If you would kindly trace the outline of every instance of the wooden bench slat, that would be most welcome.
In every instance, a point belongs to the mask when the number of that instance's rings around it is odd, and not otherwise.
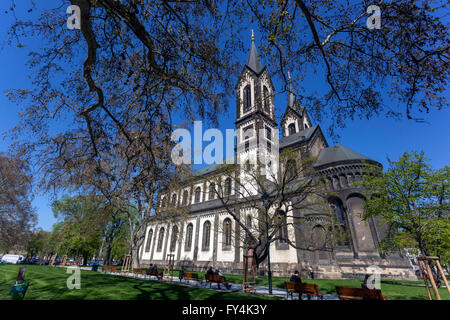
[[[307,294],[309,299],[311,295],[319,297],[323,300],[323,294],[320,292],[317,284],[310,283],[290,282],[285,282],[285,286],[288,294],[298,293],[300,299],[302,294]]]
[[[340,299],[345,300],[343,299],[352,300],[383,300],[383,297],[381,293],[381,290],[377,289],[372,289],[360,288],[340,286],[336,286],[336,291],[339,296]]]

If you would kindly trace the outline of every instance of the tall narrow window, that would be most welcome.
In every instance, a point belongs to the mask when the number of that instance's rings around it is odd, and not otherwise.
[[[341,245],[349,245],[349,242],[346,235],[347,231],[345,214],[344,212],[344,208],[341,200],[337,198],[334,198],[329,201],[331,205],[335,212],[336,217],[339,224],[340,230],[343,233],[341,237],[338,237],[338,244]]]
[[[289,135],[295,134],[296,132],[295,124],[293,123],[291,123],[288,127]]]
[[[195,190],[195,203],[199,203],[200,202],[201,194],[201,188],[199,187],[198,186]]]
[[[206,221],[203,225],[203,230],[202,245],[202,249],[205,250],[209,250],[210,244],[211,225],[212,224],[208,221]]]
[[[147,238],[147,242],[145,248],[145,252],[149,252],[150,250],[151,243],[153,234],[153,230],[151,228],[148,232]]]
[[[248,216],[247,214],[246,221],[246,225],[250,230],[252,227],[252,218],[250,214]]]
[[[161,203],[161,207],[163,207],[163,208],[167,206],[167,202],[166,197],[162,197]]]
[[[177,196],[178,195],[174,194],[172,196],[172,206],[176,206],[177,202]]]
[[[215,183],[210,183],[209,190],[209,200],[211,200],[215,198],[215,194],[216,192],[215,187]]]
[[[172,231],[171,239],[170,250],[171,252],[175,251],[177,239],[178,237],[178,228],[177,226],[173,226]]]
[[[263,89],[264,105],[264,110],[268,115],[270,112],[270,97],[268,89],[265,85]]]
[[[231,246],[232,234],[231,220],[228,218],[226,218],[223,223],[223,244],[225,248]]]
[[[248,112],[251,108],[251,92],[250,85],[247,85],[244,89],[244,113]]]
[[[188,205],[188,200],[189,194],[187,190],[185,190],[183,194],[183,205],[186,205],[184,206]]]
[[[279,230],[278,234],[279,238],[279,242],[282,243],[287,242],[288,237],[287,230],[287,219],[285,213],[284,215],[280,215],[278,216],[279,224]]]
[[[229,176],[225,181],[225,194],[226,196],[230,195],[232,191],[232,186],[231,179]]]
[[[159,253],[162,249],[164,237],[164,233],[165,231],[163,227],[162,227],[159,232],[158,242],[157,246],[157,250]]]
[[[193,234],[193,226],[191,222],[190,224],[188,224],[186,231],[185,251],[189,251],[191,250]]]
[[[272,141],[272,132],[271,128],[266,126],[266,139]]]

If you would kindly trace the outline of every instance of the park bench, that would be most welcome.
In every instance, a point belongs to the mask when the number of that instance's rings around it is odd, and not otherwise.
[[[146,274],[146,275],[151,276],[155,276],[160,280],[162,279],[163,273],[156,271],[158,270],[152,269],[147,269]]]
[[[111,266],[110,272],[117,273],[119,273],[120,272],[117,266]]]
[[[306,294],[308,296],[308,300],[310,300],[311,296],[315,296],[321,299],[323,299],[323,294],[320,292],[317,284],[310,283],[292,282],[285,282],[285,284],[287,292],[287,296],[291,295],[292,298],[293,294],[294,293],[298,293],[300,301],[302,298],[302,294]]]
[[[200,276],[196,273],[188,272],[184,272],[183,277],[185,280],[189,280],[198,281],[201,283],[204,282],[198,277]]]
[[[145,276],[145,274],[141,268],[133,268],[133,274],[137,275],[138,277],[141,276]]]
[[[377,289],[371,289],[359,288],[340,286],[336,286],[336,291],[339,297],[339,299],[344,300],[383,300],[383,297],[381,293],[381,290]]]
[[[23,300],[29,286],[29,282],[25,284],[25,271],[26,271],[25,267],[20,267],[18,275],[15,283],[11,289],[10,292],[12,295],[12,299],[15,300]]]
[[[212,283],[216,283],[218,284],[218,288],[220,289],[220,285],[221,283],[225,285],[226,283],[225,279],[223,276],[212,274],[205,274],[205,277],[206,281],[210,283],[210,288]]]

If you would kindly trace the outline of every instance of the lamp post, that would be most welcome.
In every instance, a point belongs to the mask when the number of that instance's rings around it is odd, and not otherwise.
[[[269,196],[267,192],[264,192],[262,196],[263,201],[265,209],[265,213],[266,231],[266,245],[267,255],[268,273],[269,291],[269,295],[272,295],[272,277],[270,261],[270,254],[269,233],[268,212],[270,205],[268,200]]]

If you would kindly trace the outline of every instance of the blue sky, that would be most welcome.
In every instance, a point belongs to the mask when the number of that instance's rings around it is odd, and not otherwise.
[[[450,164],[450,108],[443,110],[430,112],[426,117],[427,123],[419,123],[406,119],[398,120],[388,119],[384,117],[374,117],[369,120],[348,120],[346,128],[339,131],[341,139],[337,142],[357,152],[382,163],[386,168],[388,155],[391,159],[397,159],[404,151],[423,150],[426,156],[431,159],[432,167],[439,168]],[[29,86],[30,81],[27,75],[30,71],[26,67],[28,49],[38,46],[38,42],[33,40],[27,43],[27,47],[22,49],[8,46],[6,42],[6,33],[12,16],[4,13],[9,3],[1,2],[0,7],[0,35],[0,59],[2,67],[0,75],[0,132],[2,133],[17,124],[19,108],[5,97],[5,90],[12,88],[23,88]],[[55,220],[50,208],[50,201],[46,195],[38,195],[33,202],[39,216],[38,227],[50,231]],[[234,98],[229,98],[232,102],[228,113],[220,115],[220,129],[234,128],[235,114]],[[277,119],[281,117],[285,109],[286,103],[286,92],[275,96],[275,104]],[[0,139],[0,152],[6,152],[11,141]],[[325,86],[326,84],[317,80],[303,86]],[[325,134],[329,121],[325,119],[319,124]],[[242,53],[242,66],[246,63],[248,51]],[[277,92],[282,90],[282,83],[274,81]],[[250,49],[250,30],[253,26],[249,26],[248,33],[247,48]],[[334,145],[334,141],[327,137],[329,145]],[[203,130],[209,129],[205,124]],[[258,41],[258,34],[255,35]],[[317,124],[313,119],[313,124]]]

